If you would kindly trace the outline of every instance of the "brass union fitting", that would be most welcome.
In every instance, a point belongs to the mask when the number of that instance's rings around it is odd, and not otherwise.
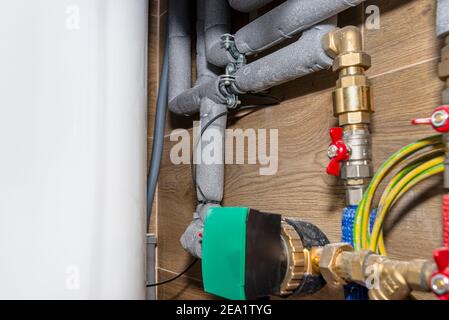
[[[282,221],[281,228],[281,237],[286,253],[286,272],[283,280],[280,286],[280,295],[284,297],[292,295],[303,283],[306,276],[320,276],[320,273],[318,265],[319,258],[317,256],[322,248],[312,248],[308,249],[303,246],[301,238],[295,229],[290,225]]]
[[[364,72],[371,67],[371,57],[363,51],[363,42],[361,32],[359,28],[353,26],[349,26],[344,28],[336,30],[326,35],[323,39],[323,47],[328,55],[334,59],[333,70],[339,73],[339,79],[337,82],[337,87],[333,94],[334,104],[334,115],[338,117],[340,126],[356,124],[370,124],[370,114],[374,112],[374,106],[372,90],[367,77]]]
[[[374,300],[398,300],[408,298],[412,290],[424,291],[426,292],[430,291],[429,285],[431,276],[435,270],[435,263],[425,260],[421,260],[401,261],[378,255],[370,251],[365,250],[354,252],[350,245],[343,243],[334,243],[323,247],[321,251],[319,265],[321,274],[328,284],[333,286],[337,286],[345,284],[349,282],[355,282],[368,288],[370,298]]]

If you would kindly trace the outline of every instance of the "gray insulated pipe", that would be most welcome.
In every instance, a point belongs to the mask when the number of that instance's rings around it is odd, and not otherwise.
[[[191,31],[190,22],[191,18],[190,13],[191,11],[190,0],[169,0],[168,19],[168,43],[169,65],[169,94],[168,92],[169,101],[191,87],[192,78],[191,75]]]
[[[438,0],[437,5],[437,33],[438,37],[443,37],[447,35],[449,35],[449,0]]]
[[[230,8],[227,0],[205,0],[205,30],[206,54],[208,62],[219,67],[224,67],[231,62],[235,62],[235,60],[232,56],[226,49],[222,47],[221,39],[222,35],[230,33]]]
[[[211,207],[219,205],[223,198],[224,180],[224,142],[227,119],[226,115],[219,116],[227,111],[227,107],[222,104],[218,104],[207,98],[201,100],[200,119],[202,128],[212,120],[216,118],[210,126],[205,130],[198,148],[201,152],[196,158],[200,159],[199,163],[196,167],[197,198],[201,202],[208,202],[199,204],[193,218],[192,222],[181,237],[181,246],[195,257],[201,258],[201,238],[200,234],[203,230],[205,217],[207,210]],[[203,199],[204,194],[207,199]],[[201,188],[201,193],[198,189]]]
[[[332,18],[324,23],[316,26],[304,32],[300,39],[294,43],[241,68],[236,74],[236,91],[249,92],[259,92],[280,84],[287,82],[314,72],[329,68],[334,61],[327,55],[322,46],[322,39],[326,34],[335,29],[336,23],[336,18]]]
[[[211,64],[207,61],[206,54],[205,32],[204,28],[205,24],[205,4],[206,0],[197,0],[197,20],[196,27],[197,31],[196,48],[196,58],[197,78],[196,85],[200,85],[205,83],[216,78],[219,73],[220,75],[220,68]]]
[[[247,13],[259,9],[273,1],[274,0],[229,0],[229,3],[232,8],[238,11]]]
[[[283,41],[302,31],[307,29],[318,23],[336,15],[341,12],[353,6],[358,5],[366,0],[290,0],[283,3],[239,30],[235,35],[236,46],[240,53],[250,55],[258,53]]]
[[[226,98],[222,94],[219,89],[219,78],[215,77],[214,79],[208,80],[194,87],[183,92],[177,96],[169,102],[169,110],[172,112],[180,115],[189,116],[196,114],[200,108],[201,100],[204,98],[208,98],[216,103],[221,104],[226,104]]]

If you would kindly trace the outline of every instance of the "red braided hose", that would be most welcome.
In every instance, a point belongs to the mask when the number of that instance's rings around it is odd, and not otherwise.
[[[443,196],[442,224],[443,232],[443,243],[445,247],[449,247],[449,194],[447,194]]]

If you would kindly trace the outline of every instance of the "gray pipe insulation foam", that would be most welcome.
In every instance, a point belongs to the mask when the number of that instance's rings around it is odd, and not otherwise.
[[[211,164],[200,161],[196,168],[196,183],[201,189],[206,199],[204,199],[197,187],[197,197],[199,201],[212,201],[218,203],[213,203],[199,204],[195,213],[194,212],[193,220],[184,233],[181,238],[181,244],[186,251],[201,259],[201,240],[200,233],[203,231],[205,215],[208,209],[212,206],[218,206],[223,199],[224,187],[224,142],[227,119],[226,115],[218,118],[206,129],[203,137],[197,147],[201,150],[201,157],[204,150],[213,144],[212,151],[221,150],[221,162],[218,161]],[[227,106],[223,104],[218,104],[207,98],[203,98],[201,102],[200,115],[201,129],[214,118],[227,111]],[[215,129],[212,139],[207,137],[207,133]],[[221,136],[217,140],[217,134]]]
[[[273,46],[323,21],[328,19],[349,8],[360,4],[366,0],[288,0],[250,23],[239,30],[235,35],[235,42],[239,52],[248,55],[256,54]]]
[[[169,87],[168,91],[169,102],[171,100],[191,87],[192,83],[191,68],[191,29],[190,25],[191,17],[191,0],[169,0],[168,17],[168,54],[170,62],[169,65]]]
[[[335,29],[336,23],[336,18],[333,18],[304,32],[299,40],[290,45],[283,48],[272,54],[257,60],[241,68],[236,74],[236,86],[239,91],[248,92],[257,92],[265,90],[272,87],[321,70],[327,69],[332,65],[333,61],[326,53],[322,46],[322,38],[328,33]]]
[[[324,35],[333,30],[335,26],[336,19],[330,19],[322,24],[318,25],[307,31],[303,35],[299,40],[267,56],[245,66],[236,73],[235,89],[236,93],[247,92],[258,92],[283,83],[306,75],[320,70],[327,69],[332,65],[332,59],[327,55],[322,47],[322,39]],[[191,89],[185,91],[169,102],[169,108],[172,112],[183,115],[192,115],[198,112],[201,100],[206,97],[217,103],[222,104],[226,103],[226,99],[219,90],[219,78],[216,78]]]
[[[205,4],[206,0],[197,0],[197,15],[196,32],[197,36],[196,41],[196,61],[197,77],[196,86],[203,84],[209,80],[215,79],[221,72],[220,68],[212,64],[207,61],[206,52],[205,25]]]
[[[238,11],[248,13],[256,10],[268,4],[274,0],[228,0],[229,3],[232,8]]]
[[[230,28],[231,11],[227,0],[207,0],[205,3],[205,23],[204,28],[205,32],[206,50],[207,61],[219,67],[224,67],[231,62],[235,62],[235,60],[229,52],[224,48],[222,46],[221,36],[230,33],[231,27]]]
[[[449,0],[438,0],[437,3],[437,23],[436,21],[437,29],[437,36],[442,38],[448,35],[449,35]]]
[[[183,248],[194,256],[200,258],[202,250],[200,233],[203,231],[205,215],[210,206],[218,206],[223,197],[224,188],[224,134],[226,126],[227,118],[224,116],[215,120],[204,132],[205,141],[194,147],[199,148],[201,156],[203,151],[210,143],[219,143],[219,145],[214,145],[214,150],[221,150],[220,156],[223,161],[220,163],[208,164],[202,162],[196,166],[196,171],[197,199],[200,201],[210,200],[218,203],[216,204],[199,204],[196,209],[192,221],[185,231],[180,240]],[[216,83],[220,72],[219,68],[209,63],[206,57],[206,44],[204,24],[205,14],[205,2],[210,0],[197,0],[197,57],[196,61],[197,73],[197,81],[194,90],[201,92],[202,88],[208,88],[208,85]],[[227,107],[223,104],[218,104],[208,98],[202,98],[200,101],[200,111],[201,129],[214,118],[227,110]],[[221,136],[221,141],[207,141],[207,136],[210,130],[216,130]],[[201,187],[202,195],[198,187]],[[207,199],[203,199],[204,194]]]

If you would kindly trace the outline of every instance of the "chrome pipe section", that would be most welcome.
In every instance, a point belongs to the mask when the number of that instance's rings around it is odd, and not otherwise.
[[[235,41],[238,51],[243,54],[252,55],[267,49],[325,20],[330,18],[351,7],[361,4],[364,0],[290,0],[283,3],[239,30],[235,35]]]

